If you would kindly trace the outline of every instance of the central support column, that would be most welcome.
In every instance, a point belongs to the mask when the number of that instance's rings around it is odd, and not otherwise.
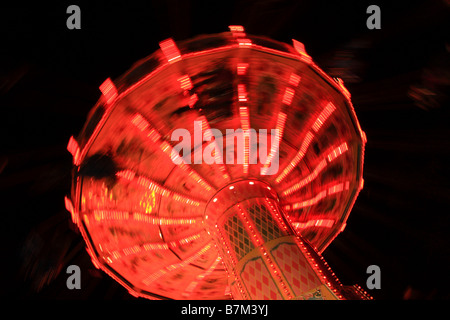
[[[254,299],[258,300],[275,299],[320,299],[331,300],[342,299],[344,293],[343,288],[321,256],[290,227],[279,205],[277,194],[265,183],[255,180],[245,180],[231,184],[217,192],[207,205],[206,212],[206,219],[209,232],[212,236],[228,271],[231,291],[235,299]]]

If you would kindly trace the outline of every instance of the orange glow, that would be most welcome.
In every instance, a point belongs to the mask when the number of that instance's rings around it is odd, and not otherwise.
[[[143,118],[141,114],[136,114],[132,120],[131,121],[139,130],[143,132],[150,127],[149,123]]]
[[[312,227],[317,227],[330,228],[334,225],[335,221],[336,220],[330,219],[316,219],[318,220],[313,219],[306,222],[294,222],[293,224],[296,229],[301,229],[301,230]]]
[[[246,88],[244,84],[239,84],[238,87],[238,98],[240,102],[246,102],[247,100],[247,95]]]
[[[341,155],[348,150],[348,147],[346,142],[344,142],[332,151],[327,157],[329,162],[333,161],[336,158]]]
[[[158,218],[144,213],[124,211],[108,210],[94,210],[92,211],[95,221],[98,222],[102,221],[129,220],[157,225],[180,225],[202,223],[203,221],[202,217],[184,218],[168,218],[162,217]],[[88,219],[86,214],[84,215],[85,219]]]
[[[325,190],[323,190],[314,197],[308,200],[307,200],[300,202],[292,203],[294,204],[285,207],[285,210],[293,210],[300,209],[302,208],[311,206],[317,203],[321,200],[327,195],[327,191]]]
[[[197,94],[192,94],[194,95],[191,95],[189,99],[189,103],[188,103],[190,108],[194,108],[193,107],[196,103],[198,101],[198,97]]]
[[[80,149],[76,140],[71,136],[68,143],[67,148],[68,151],[72,154],[73,158],[73,164],[77,166],[80,164]]]
[[[299,75],[292,73],[289,80],[289,84],[295,87],[297,87],[301,79],[301,77]]]
[[[110,78],[108,78],[100,85],[100,89],[102,93],[106,100],[106,104],[110,104],[117,98],[118,94],[117,90],[114,84]]]
[[[202,125],[202,130],[204,134],[204,138],[207,140],[211,140],[213,137],[209,124],[205,116],[201,116],[195,121],[201,121]],[[229,174],[227,172],[225,165],[223,165],[223,155],[220,153],[215,153],[214,155],[216,164],[219,164],[220,172],[221,170],[223,179],[227,180],[227,182],[230,178]],[[212,143],[217,143],[214,138]]]
[[[221,261],[222,260],[221,257],[218,257],[211,266],[206,272],[201,274],[202,275],[197,276],[196,281],[191,282],[185,290],[185,291],[183,294],[183,296],[190,296],[190,295],[204,278],[208,277],[217,267],[218,265]]]
[[[159,43],[160,47],[162,51],[169,63],[173,63],[178,61],[181,59],[181,55],[179,50],[178,49],[178,48],[173,40],[174,39],[168,39],[163,41]]]
[[[244,32],[244,27],[240,25],[230,25],[229,28],[231,32]]]
[[[243,26],[237,25],[231,25],[230,24],[229,29],[234,37],[245,37],[246,35],[245,31]]]
[[[70,212],[72,221],[74,224],[78,224],[78,218],[75,212],[75,210],[71,201],[69,198],[65,197],[64,199],[65,203],[65,206],[66,210]]]
[[[308,200],[300,202],[297,202],[290,205],[286,205],[285,208],[287,211],[299,209],[306,207],[314,205],[327,196],[342,192],[344,189],[344,183],[338,183],[320,192],[314,197]]]
[[[300,55],[301,59],[308,63],[311,63],[312,61],[311,57],[307,54],[305,49],[304,44],[294,39],[293,40],[293,45],[295,49]]]
[[[149,179],[142,176],[138,176],[134,173],[131,173],[129,169],[126,171],[121,171],[116,174],[116,176],[121,177],[134,183],[139,186],[149,190],[154,191],[160,195],[164,197],[169,197],[175,200],[191,205],[195,206],[199,206],[200,202],[172,191],[168,189],[161,186],[155,182]]]
[[[338,184],[337,184],[333,186],[328,189],[328,195],[336,193],[343,191],[344,187],[344,183],[340,183]]]
[[[347,90],[342,79],[338,78],[336,78],[336,80],[342,90],[342,91],[346,97],[346,98],[350,100],[351,96],[350,92]]]
[[[241,38],[239,38],[237,39],[239,46],[250,46],[252,45],[252,41],[249,39]]]
[[[136,173],[130,170],[124,170],[116,173],[116,176],[123,178],[130,181],[134,179]]]
[[[283,195],[287,196],[295,192],[315,179],[319,174],[327,165],[327,163],[325,159],[319,163],[313,171],[313,172],[308,175],[307,177],[296,183],[294,185],[287,189],[283,191]]]
[[[174,151],[173,147],[167,142],[161,140],[161,135],[155,129],[151,128],[150,124],[144,119],[142,115],[136,114],[131,121],[140,131],[144,133],[149,140],[153,143],[159,143],[159,147],[172,161],[172,163],[175,163],[184,171],[198,183],[208,191],[213,189],[211,185],[202,178],[199,174],[189,167],[189,165],[185,163],[184,158],[180,157],[178,153]],[[207,129],[205,126],[205,130]]]
[[[305,155],[308,148],[314,136],[312,132],[308,131],[308,132],[302,144],[300,149],[297,153],[293,160],[290,163],[282,172],[276,179],[276,183],[280,183],[294,168],[298,165]]]
[[[331,102],[326,105],[326,106],[320,114],[315,122],[312,127],[316,134],[328,118],[335,110],[336,109],[334,105]]]
[[[279,112],[277,119],[276,128],[277,132],[276,139],[276,143],[272,144],[271,148],[270,153],[263,167],[262,171],[262,175],[266,174],[269,167],[275,155],[278,151],[279,145],[283,136],[284,127],[287,115],[283,112]]]
[[[248,108],[246,107],[240,107],[240,114],[241,126],[244,132],[243,131],[244,137],[244,162],[243,166],[244,174],[248,174],[249,158],[249,144],[250,134],[248,130],[250,129],[249,117]]]
[[[191,80],[188,75],[184,75],[183,77],[177,79],[180,83],[181,88],[184,90],[189,90],[193,88],[193,86]]]
[[[146,285],[147,285],[161,277],[167,273],[179,268],[183,267],[188,264],[197,259],[213,246],[210,243],[195,254],[188,258],[182,261],[181,263],[173,264],[162,269],[157,272],[152,274],[144,279],[142,282]]]
[[[291,88],[286,88],[282,102],[287,105],[291,105],[293,97],[294,97],[294,93],[295,93],[293,89]]]
[[[308,184],[316,178],[319,174],[327,165],[327,162],[324,158],[319,164],[313,171],[313,172],[306,177],[289,188],[283,191],[283,195],[289,195],[297,191],[304,186]],[[344,153],[348,150],[347,143],[345,142],[338,146],[334,148],[327,156],[328,162],[331,162]]]
[[[245,75],[247,71],[247,69],[249,65],[248,63],[238,63],[237,66],[237,74],[240,75]]]
[[[288,289],[283,279],[279,276],[281,272],[277,265],[273,263],[273,257],[269,252],[264,245],[264,241],[252,220],[248,217],[248,213],[240,207],[238,203],[237,207],[240,214],[244,227],[252,237],[250,238],[253,244],[257,248],[259,248],[264,258],[263,260],[267,267],[270,271],[275,279],[277,279],[281,287],[286,290],[286,296],[292,296],[292,292]]]

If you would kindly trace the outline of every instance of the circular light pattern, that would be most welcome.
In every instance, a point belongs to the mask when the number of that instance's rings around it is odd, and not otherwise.
[[[363,184],[362,176],[365,136],[359,125],[347,91],[341,80],[329,78],[311,59],[300,42],[294,40],[292,46],[265,38],[247,35],[241,26],[230,26],[230,32],[200,37],[176,44],[171,38],[160,43],[161,50],[138,62],[119,79],[108,79],[99,87],[103,95],[88,116],[88,120],[78,137],[70,139],[68,146],[74,160],[72,195],[65,199],[66,205],[85,240],[94,264],[128,289],[133,295],[153,299],[232,299],[238,290],[241,298],[253,298],[243,283],[232,286],[233,280],[243,277],[225,263],[239,263],[228,237],[213,230],[224,227],[213,215],[204,212],[208,208],[225,212],[227,203],[233,206],[249,234],[255,232],[255,243],[272,277],[288,300],[297,296],[288,285],[286,273],[267,246],[250,211],[253,197],[263,203],[268,219],[274,219],[281,231],[292,236],[317,278],[341,299],[343,289],[320,254],[344,228],[354,202]],[[226,190],[232,190],[242,203],[232,203]],[[366,296],[362,290],[355,288],[360,297]],[[241,187],[241,181],[247,181],[246,188]],[[226,258],[218,252],[226,252]]]

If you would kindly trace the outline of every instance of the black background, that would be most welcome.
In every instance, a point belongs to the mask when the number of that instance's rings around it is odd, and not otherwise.
[[[267,36],[289,44],[293,38],[304,43],[307,51],[324,71],[344,79],[349,90],[361,125],[367,136],[364,176],[365,186],[356,202],[346,228],[326,250],[324,256],[344,284],[358,284],[379,300],[427,299],[449,299],[450,225],[450,132],[449,87],[450,77],[448,33],[450,4],[446,1],[269,1],[193,1],[165,0],[140,3],[130,1],[86,3],[62,1],[58,4],[1,3],[0,12],[0,92],[1,151],[0,166],[2,277],[1,294],[10,298],[53,299],[134,299],[123,288],[93,266],[85,250],[83,240],[70,223],[70,214],[64,210],[64,196],[70,192],[71,156],[66,149],[69,136],[78,134],[88,113],[100,96],[98,87],[107,77],[116,78],[127,70],[133,63],[158,49],[158,42],[170,37],[180,41],[201,34],[225,32],[230,24],[244,25],[247,33]],[[82,290],[66,289],[66,267],[71,264],[80,265],[82,272]],[[373,264],[381,267],[381,290],[366,289],[366,268]],[[372,3],[381,7],[381,30],[368,30],[366,9]],[[66,8],[75,3],[81,8],[81,30],[68,30]]]

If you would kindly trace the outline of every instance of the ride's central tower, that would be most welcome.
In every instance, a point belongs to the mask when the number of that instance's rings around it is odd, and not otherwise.
[[[229,284],[234,298],[262,300],[273,299],[342,299],[341,286],[322,257],[317,254],[291,227],[279,204],[279,199],[274,190],[266,183],[255,180],[242,180],[231,184],[220,190],[207,205],[205,218],[219,252],[222,257],[229,275]]]

